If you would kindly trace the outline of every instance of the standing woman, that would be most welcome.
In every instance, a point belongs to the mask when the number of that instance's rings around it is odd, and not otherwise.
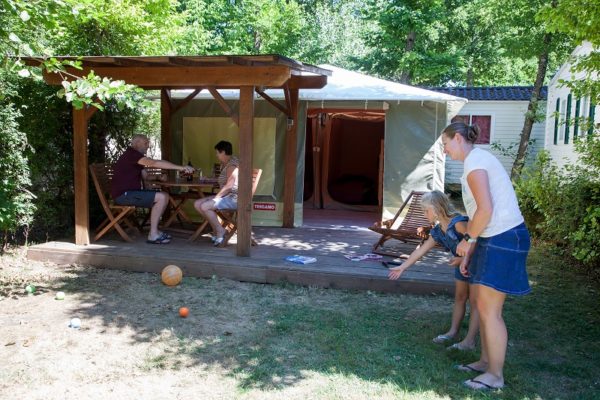
[[[530,237],[519,208],[515,192],[509,177],[501,163],[491,153],[473,146],[479,134],[479,126],[456,122],[446,127],[442,133],[442,140],[445,152],[453,159],[464,162],[464,172],[461,178],[463,200],[469,219],[466,233],[457,248],[457,254],[465,257],[460,272],[470,276],[471,291],[480,319],[481,356],[479,360],[470,364],[458,366],[460,370],[480,372],[477,377],[464,382],[466,386],[476,390],[496,389],[504,386],[503,369],[507,345],[507,331],[502,315],[504,302],[507,294],[518,295],[527,294],[530,290],[526,269],[526,260],[530,245]]]

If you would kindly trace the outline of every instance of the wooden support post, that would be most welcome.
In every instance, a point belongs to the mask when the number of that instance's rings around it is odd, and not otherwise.
[[[240,157],[239,177],[238,186],[238,205],[237,222],[238,226],[237,235],[237,256],[250,256],[251,238],[252,185],[253,151],[253,134],[254,112],[254,86],[245,86],[240,88],[239,119],[239,135]]]
[[[283,227],[290,228],[294,227],[294,215],[295,207],[296,185],[297,157],[297,137],[298,115],[298,107],[299,89],[289,89],[289,100],[286,92],[286,98],[292,118],[292,123],[287,125],[286,140],[285,165],[284,176],[283,217]]]
[[[171,99],[170,90],[166,88],[162,88],[161,91],[161,159],[171,161],[172,157],[172,140],[170,128],[171,118],[171,112],[172,106]]]
[[[74,170],[75,222],[75,243],[78,245],[87,245],[90,243],[89,232],[89,202],[88,187],[89,183],[88,176],[88,149],[87,145],[88,137],[88,124],[89,120],[94,113],[95,108],[84,109],[78,110],[73,107],[73,136],[74,158]]]

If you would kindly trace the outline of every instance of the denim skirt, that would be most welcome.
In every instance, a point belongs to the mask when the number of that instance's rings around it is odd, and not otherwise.
[[[531,243],[529,233],[524,223],[497,235],[486,238],[480,237],[477,242],[477,246],[469,266],[471,284],[481,284],[505,293],[515,295],[523,295],[531,292],[526,267],[526,262]]]

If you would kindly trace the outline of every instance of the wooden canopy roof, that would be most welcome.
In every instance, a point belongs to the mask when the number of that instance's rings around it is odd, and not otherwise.
[[[188,88],[208,86],[216,88],[237,88],[241,86],[259,86],[267,88],[316,89],[324,87],[327,82],[327,76],[331,76],[331,71],[278,55],[257,55],[255,56],[86,56],[82,57],[66,56],[52,57],[60,61],[80,61],[84,69],[67,68],[68,73],[78,76],[86,75],[93,69],[98,76],[106,76],[148,89],[169,88]],[[58,85],[66,76],[54,73],[44,73],[46,83]],[[39,66],[45,58],[23,57],[22,61],[31,66]]]
[[[191,99],[202,90],[208,90],[219,104],[239,127],[240,140],[239,149],[240,163],[238,201],[238,236],[237,255],[249,257],[251,240],[252,170],[254,102],[254,92],[258,93],[289,118],[286,134],[283,209],[283,226],[292,228],[294,219],[294,204],[297,156],[296,151],[299,89],[318,89],[325,86],[331,71],[278,55],[256,55],[233,56],[225,55],[220,56],[69,56],[51,57],[60,61],[77,60],[81,62],[82,69],[67,67],[65,72],[44,72],[44,79],[48,84],[59,85],[65,80],[71,80],[88,75],[92,69],[97,76],[120,80],[147,89],[161,89],[161,145],[168,160],[171,147],[170,126],[172,113]],[[75,242],[79,245],[89,244],[88,160],[87,156],[88,122],[96,110],[93,106],[73,110],[74,148],[75,226]],[[239,110],[232,110],[218,93],[219,88],[239,89]],[[186,88],[195,90],[188,98],[176,104],[171,100],[170,91],[175,88],[180,89]],[[280,104],[269,97],[263,91],[269,88],[282,88],[285,93],[285,105]],[[30,57],[21,58],[28,66],[39,66],[48,58]]]

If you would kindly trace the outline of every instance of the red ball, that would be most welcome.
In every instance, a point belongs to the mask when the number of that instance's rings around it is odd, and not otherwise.
[[[182,307],[179,309],[179,313],[180,317],[184,318],[188,317],[189,313],[189,309],[186,307]]]

